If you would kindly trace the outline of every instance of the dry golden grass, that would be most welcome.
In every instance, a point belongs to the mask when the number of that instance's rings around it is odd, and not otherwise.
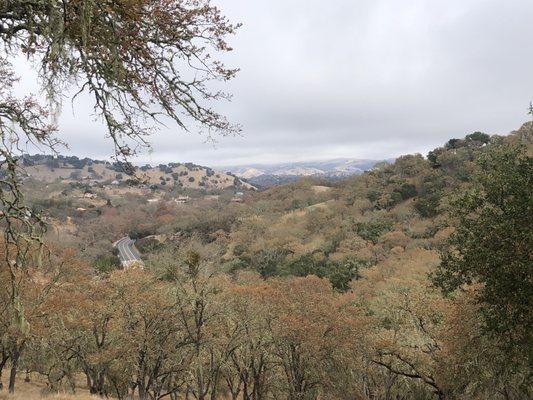
[[[89,172],[89,166],[79,169],[61,166],[52,170],[46,165],[42,165],[29,166],[25,167],[25,171],[36,180],[47,183],[51,183],[61,178],[67,183],[73,181],[70,177],[72,172],[79,172],[80,177],[86,177],[92,175]],[[187,171],[187,175],[179,177],[179,181],[185,188],[198,189],[204,188],[200,184],[203,177],[207,176],[207,170],[202,167],[190,169],[186,165],[182,165],[172,168],[172,172],[178,173]],[[215,171],[215,175],[209,177],[205,183],[207,189],[224,189],[234,185],[234,177],[225,172],[219,171]],[[157,166],[146,171],[138,171],[138,176],[150,184],[160,184],[160,176],[173,179],[171,175],[160,171]],[[118,172],[103,164],[94,164],[90,167],[100,176],[99,181],[114,180]],[[241,183],[245,189],[251,189],[253,186],[245,182]],[[194,178],[193,182],[188,181],[190,177]],[[121,190],[126,191],[127,188],[121,187]]]
[[[311,189],[316,193],[322,193],[327,192],[331,190],[331,187],[316,185],[314,186],[312,186]]]
[[[60,393],[56,394],[44,394],[45,385],[43,381],[37,378],[32,377],[31,382],[25,382],[22,378],[17,380],[15,394],[11,395],[7,393],[7,381],[4,379],[4,390],[0,392],[0,400],[39,400],[43,399],[50,400],[91,400],[102,399],[99,397],[91,396],[88,391],[82,388],[79,389],[77,394]]]
[[[91,400],[102,399],[99,397],[93,396],[85,394],[78,394],[74,395],[64,394],[57,394],[45,396],[40,394],[34,394],[19,392],[13,395],[9,395],[6,393],[0,393],[0,400],[39,400],[43,399],[50,400]]]

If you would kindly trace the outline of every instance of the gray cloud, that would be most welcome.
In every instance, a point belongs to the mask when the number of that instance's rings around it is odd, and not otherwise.
[[[241,68],[240,75],[226,87],[234,96],[234,101],[218,105],[230,119],[243,125],[243,137],[219,138],[216,146],[204,143],[206,139],[194,133],[185,134],[176,128],[166,128],[152,138],[154,153],[142,155],[139,161],[192,161],[208,164],[225,164],[347,157],[388,157],[415,151],[425,152],[453,136],[461,136],[478,129],[491,133],[503,133],[518,127],[526,118],[525,108],[533,96],[533,23],[533,3],[529,0],[500,1],[492,0],[329,0],[271,0],[264,2],[245,0],[216,0],[230,19],[245,23],[232,42],[235,52],[224,57],[228,63]],[[61,135],[70,142],[72,153],[102,157],[111,154],[110,143],[104,140],[105,131],[102,125],[92,121],[90,99],[80,98],[73,110],[66,105],[61,118]]]

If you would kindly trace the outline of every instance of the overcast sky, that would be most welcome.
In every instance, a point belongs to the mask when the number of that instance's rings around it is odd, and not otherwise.
[[[143,154],[137,161],[157,163],[173,161],[217,165],[314,160],[342,157],[357,158],[387,158],[414,152],[424,153],[452,137],[461,137],[476,130],[502,134],[518,128],[527,118],[526,109],[533,96],[533,0],[527,0],[226,0],[215,0],[226,15],[243,26],[229,42],[236,50],[225,59],[229,65],[241,68],[240,75],[226,87],[234,96],[233,102],[217,107],[231,120],[243,125],[243,137],[219,138],[217,145],[206,144],[204,138],[194,133],[186,134],[175,128],[164,129],[152,138],[153,152]],[[66,103],[60,121],[60,133],[71,145],[70,154],[106,158],[112,153],[111,142],[104,139],[105,128],[92,120],[90,100],[82,98],[72,107]]]

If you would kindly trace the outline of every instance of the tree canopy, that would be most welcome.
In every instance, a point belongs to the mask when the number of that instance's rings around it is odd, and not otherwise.
[[[447,246],[441,255],[442,261],[433,277],[434,282],[448,294],[465,285],[479,284],[478,298],[482,305],[488,329],[498,334],[511,345],[519,345],[521,349],[530,350],[531,339],[533,284],[533,262],[531,250],[533,246],[533,158],[527,154],[525,146],[502,145],[483,155],[479,161],[480,170],[475,177],[473,189],[458,198],[453,204],[451,211],[455,230],[447,242]]]
[[[231,50],[225,39],[234,32],[238,25],[231,24],[209,0],[140,0],[100,1],[90,0],[60,1],[55,0],[11,1],[1,0],[0,5],[0,55],[4,61],[10,57],[22,54],[36,66],[51,104],[59,105],[69,87],[88,92],[93,96],[95,113],[105,121],[109,133],[121,155],[130,155],[135,150],[123,139],[130,138],[141,144],[146,144],[145,135],[150,132],[152,123],[167,116],[184,129],[192,119],[208,130],[227,134],[239,129],[210,107],[209,101],[228,97],[225,93],[209,89],[206,84],[210,80],[228,80],[234,76],[236,69],[228,68],[211,56],[213,52],[225,52]]]

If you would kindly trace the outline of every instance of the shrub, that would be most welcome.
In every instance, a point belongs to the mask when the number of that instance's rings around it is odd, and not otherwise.
[[[365,240],[371,241],[375,244],[377,243],[379,238],[383,233],[392,230],[392,223],[387,221],[383,221],[375,220],[376,221],[362,222],[356,223],[355,230],[359,236]]]
[[[120,268],[120,263],[119,258],[115,255],[102,255],[104,256],[99,256],[93,264],[93,268],[98,272],[103,274],[108,273]]]
[[[406,183],[404,183],[400,188],[395,190],[400,194],[400,195],[403,200],[406,200],[417,196],[418,192],[415,185]]]
[[[422,217],[428,218],[436,216],[438,214],[441,196],[437,193],[434,193],[418,199],[414,205],[415,208],[419,213]]]

